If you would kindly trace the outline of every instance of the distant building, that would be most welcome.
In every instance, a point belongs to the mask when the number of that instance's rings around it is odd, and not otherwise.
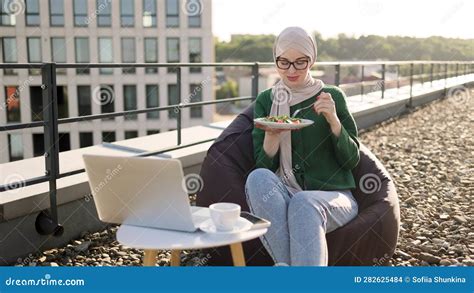
[[[123,63],[214,62],[214,47],[212,33],[212,0],[24,0],[0,0],[0,63],[39,63],[43,62],[70,63]],[[118,69],[77,69],[57,70],[59,117],[63,118],[153,107],[175,104],[178,99],[176,77],[173,69],[161,68],[152,68]],[[111,119],[59,125],[61,151],[165,131],[176,128],[176,113],[172,110]],[[8,69],[0,71],[0,124],[21,123],[42,120],[41,76],[39,70]],[[43,127],[28,129],[0,133],[0,163],[42,155],[44,151]],[[182,102],[214,99],[213,81],[214,69],[210,67],[182,69]],[[183,108],[183,126],[198,125],[212,121],[213,106]]]

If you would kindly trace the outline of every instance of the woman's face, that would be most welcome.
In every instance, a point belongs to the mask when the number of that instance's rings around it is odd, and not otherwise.
[[[284,80],[285,84],[291,88],[297,88],[303,85],[305,79],[307,74],[310,69],[310,58],[306,56],[300,52],[294,49],[289,49],[284,53],[277,58],[277,70],[281,78]],[[290,64],[291,61],[294,64]]]

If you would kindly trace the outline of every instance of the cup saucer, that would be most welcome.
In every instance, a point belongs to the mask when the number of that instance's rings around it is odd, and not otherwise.
[[[240,216],[232,230],[226,231],[221,231],[216,229],[216,227],[213,222],[211,218],[201,223],[199,227],[201,230],[207,233],[216,234],[231,234],[243,232],[250,230],[252,223],[246,219],[245,219],[241,217]]]

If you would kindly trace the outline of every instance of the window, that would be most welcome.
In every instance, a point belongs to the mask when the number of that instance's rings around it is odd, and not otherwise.
[[[189,62],[192,63],[198,63],[202,62],[202,57],[201,38],[196,38],[194,37],[189,39]],[[202,68],[198,67],[190,67],[189,71],[191,72],[189,73],[200,73]]]
[[[180,53],[179,42],[179,38],[167,38],[167,62],[170,63],[179,63],[180,61]],[[170,68],[169,66],[168,71],[169,73],[173,72],[177,72],[175,68]]]
[[[122,27],[134,27],[134,0],[121,0],[120,2],[121,24]]]
[[[4,37],[1,42],[2,46],[2,52],[3,62],[6,63],[17,63],[17,53],[16,38],[12,37]],[[12,75],[16,74],[16,70],[12,69],[4,69],[4,74],[7,75]]]
[[[89,21],[88,18],[88,9],[87,0],[73,0],[74,25],[75,26],[77,27],[88,26]]]
[[[9,86],[5,87],[5,99],[7,122],[21,122],[20,101],[20,92],[16,86]]]
[[[177,0],[166,0],[166,27],[179,27],[179,1]]]
[[[186,7],[187,11],[186,10],[188,17],[188,27],[191,28],[197,28],[201,27],[201,14],[203,9],[201,1],[191,0],[181,0],[183,1],[187,1]]]
[[[77,91],[78,111],[78,115],[81,116],[91,115],[92,114],[91,101],[91,87],[89,86],[77,86]]]
[[[111,15],[111,11],[112,1],[110,0],[97,0],[97,25],[100,27],[110,27],[112,18]]]
[[[0,26],[12,26],[16,25],[16,17],[12,10],[10,9],[9,8],[15,0],[0,0]]]
[[[145,52],[144,53],[145,59],[145,63],[158,63],[158,42],[157,38],[144,38],[144,48]],[[158,72],[158,68],[145,68],[145,72],[149,74],[156,73]]]
[[[33,152],[35,157],[38,156],[43,156],[45,152],[44,143],[44,137],[43,133],[37,133],[33,134]]]
[[[41,42],[41,38],[39,37],[29,37],[28,39],[27,37],[28,57],[28,62],[31,63],[41,63],[42,61]],[[29,70],[30,74],[40,74],[42,70],[38,69],[31,69]]]
[[[75,59],[76,63],[89,63],[90,61],[89,40],[87,37],[76,37],[75,40]],[[77,74],[89,74],[90,72],[89,68],[79,68],[75,70]]]
[[[103,132],[102,133],[102,142],[106,142],[110,143],[116,141],[115,132],[111,131],[105,131]]]
[[[159,86],[157,85],[146,85],[146,107],[149,108],[159,107]],[[151,112],[147,113],[147,119],[159,119],[159,111],[153,111],[155,112]]]
[[[157,25],[157,15],[156,0],[143,0],[143,15],[142,19],[143,23],[143,27],[156,27]]]
[[[147,135],[151,135],[160,133],[160,130],[147,130]]]
[[[40,24],[39,2],[39,0],[27,0],[25,1],[26,7],[25,6],[26,25],[29,26],[39,26]]]
[[[125,139],[129,139],[138,137],[138,131],[125,131]]]
[[[25,157],[23,157],[23,152],[22,135],[20,134],[8,134],[9,155],[9,161],[14,161],[21,160]]]
[[[202,101],[202,84],[191,84],[190,87],[190,99],[189,99],[191,103],[200,102]],[[190,107],[190,117],[193,118],[202,118],[202,106],[192,106],[194,107]]]
[[[32,121],[39,121],[43,120],[43,107],[42,94],[42,90],[40,86],[30,86],[30,96],[31,118]],[[67,86],[57,86],[57,92],[58,114],[58,118],[68,118],[68,105]]]
[[[67,61],[66,52],[66,47],[65,38],[61,37],[52,37],[51,40],[51,59],[53,62],[60,63],[64,63]],[[55,70],[59,74],[66,74],[66,69],[64,68],[60,68]]]
[[[112,63],[113,61],[112,40],[112,38],[99,38],[99,62],[102,63]],[[113,72],[113,68],[100,68],[99,70],[101,74],[112,74]]]
[[[93,133],[91,132],[81,132],[80,134],[79,132],[80,148],[88,147],[93,145]]]
[[[137,101],[136,86],[134,85],[125,85],[123,86],[124,106],[124,111],[135,110],[137,109]],[[138,119],[136,114],[131,114],[133,115],[126,115],[125,118],[127,120],[134,120]]]
[[[132,38],[126,37],[128,38],[122,38],[121,40],[121,44],[122,62],[125,63],[135,63],[136,61],[135,39],[136,38]],[[122,72],[126,74],[132,74],[136,72],[135,68],[122,68]]]
[[[168,105],[174,105],[179,103],[178,90],[178,86],[175,84],[169,84],[168,87]],[[168,110],[168,118],[171,119],[176,119],[178,115],[177,116],[179,108],[175,107],[172,109]]]
[[[101,85],[98,93],[101,97],[93,97],[101,101],[101,113],[110,113],[115,112],[115,96],[114,89],[113,85]],[[112,120],[115,118],[110,118],[108,119]],[[95,90],[94,93],[95,95]]]
[[[53,26],[64,26],[64,0],[51,0],[49,1],[50,15],[50,25]]]
[[[59,151],[62,152],[71,150],[70,143],[70,137],[69,133],[59,133]]]

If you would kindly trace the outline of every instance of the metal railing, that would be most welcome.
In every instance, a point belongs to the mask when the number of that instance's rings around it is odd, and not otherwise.
[[[37,69],[41,70],[42,82],[43,120],[26,123],[9,124],[0,126],[0,132],[37,127],[44,127],[45,169],[45,175],[27,179],[23,181],[0,185],[0,192],[6,191],[45,182],[49,182],[50,209],[46,216],[46,221],[51,228],[44,228],[45,234],[53,234],[57,235],[62,233],[58,220],[57,207],[57,180],[84,172],[84,169],[60,173],[59,156],[59,139],[58,124],[64,124],[101,119],[175,109],[177,113],[177,146],[170,148],[137,154],[134,156],[151,156],[215,140],[215,138],[182,145],[182,108],[210,105],[255,99],[259,91],[259,71],[261,67],[275,66],[273,63],[255,63],[174,63],[98,64],[38,63],[30,64],[24,63],[0,64],[0,69]],[[57,91],[56,84],[57,70],[71,68],[79,69],[102,68],[160,68],[159,67],[174,68],[176,76],[178,103],[166,106],[91,115],[59,119],[58,114]],[[360,87],[360,93],[364,95],[364,86],[375,85],[376,89],[381,91],[381,99],[385,96],[387,82],[386,77],[387,67],[395,67],[397,74],[396,84],[399,89],[402,81],[410,84],[410,107],[414,81],[420,79],[422,83],[450,77],[469,74],[474,72],[474,62],[412,61],[397,62],[393,61],[386,62],[317,62],[316,67],[334,67],[333,83],[338,86]],[[246,67],[251,69],[252,79],[251,96],[189,103],[182,103],[181,89],[182,85],[182,68],[190,68],[192,67],[212,67],[216,68],[227,67]],[[361,76],[360,81],[348,83],[341,83],[341,70],[345,67],[360,66]],[[380,66],[381,79],[368,81],[364,79],[364,71],[367,66]],[[401,66],[409,66],[405,71],[401,70]],[[430,68],[429,72],[425,73],[426,66]],[[415,72],[415,66],[419,67],[419,72]],[[456,70],[448,69],[454,65]]]

